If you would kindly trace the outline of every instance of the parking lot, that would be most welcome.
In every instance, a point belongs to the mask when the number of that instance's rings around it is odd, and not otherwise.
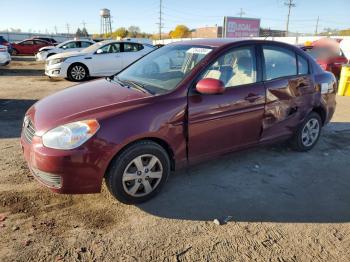
[[[65,80],[51,80],[44,75],[42,63],[36,62],[30,57],[15,57],[9,67],[0,67],[0,247],[0,256],[3,261],[28,261],[32,260],[49,261],[159,261],[254,261],[350,261],[350,176],[349,167],[350,145],[350,97],[337,97],[338,106],[331,123],[325,128],[318,144],[309,153],[299,153],[292,151],[284,144],[258,148],[239,152],[173,173],[162,192],[154,199],[142,205],[132,206],[123,205],[112,198],[104,187],[102,194],[90,195],[57,195],[39,185],[31,175],[23,158],[19,142],[21,125],[25,111],[39,99],[74,84]],[[214,219],[224,220],[230,217],[228,223],[223,225],[213,223]]]

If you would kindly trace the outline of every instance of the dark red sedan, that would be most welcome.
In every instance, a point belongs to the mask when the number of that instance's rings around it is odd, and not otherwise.
[[[197,40],[174,43],[158,49],[135,62],[117,75],[71,87],[41,100],[32,106],[25,115],[21,139],[24,155],[30,169],[39,182],[59,193],[100,193],[103,178],[112,194],[123,203],[138,203],[148,200],[162,188],[171,172],[186,165],[209,159],[226,153],[260,144],[289,139],[292,147],[300,151],[310,150],[316,143],[320,135],[322,127],[330,121],[335,109],[336,80],[331,73],[323,71],[313,59],[300,49],[284,43],[257,40],[237,41],[227,39]]]
[[[46,41],[39,39],[29,39],[16,43],[12,43],[12,55],[32,55],[36,54],[39,50],[41,48],[47,46],[51,46],[52,44]]]

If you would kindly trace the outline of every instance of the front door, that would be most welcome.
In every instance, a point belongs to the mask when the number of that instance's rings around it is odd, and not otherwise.
[[[92,75],[95,76],[108,76],[119,72],[122,68],[123,61],[120,43],[112,43],[104,46],[97,50],[97,51],[92,57],[89,62],[91,65]]]
[[[257,76],[256,50],[253,46],[237,47],[227,52],[214,62],[202,75],[199,79],[208,78],[220,79],[225,85],[225,93],[218,95],[206,95],[200,94],[194,91],[190,93],[188,100],[188,116],[189,144],[188,151],[190,161],[196,161],[259,142],[262,128],[262,121],[264,113],[265,97],[265,90],[264,85]]]

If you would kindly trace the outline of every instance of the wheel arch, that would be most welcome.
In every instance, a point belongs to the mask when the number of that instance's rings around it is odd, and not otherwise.
[[[326,124],[325,123],[327,114],[325,109],[321,106],[317,106],[319,107],[314,107],[312,111],[313,112],[317,113],[321,117],[322,125]]]
[[[160,138],[156,137],[145,137],[130,142],[122,147],[110,160],[105,172],[104,177],[105,177],[109,169],[115,158],[116,158],[123,152],[132,145],[141,141],[151,141],[161,146],[167,153],[169,157],[170,163],[170,167],[173,172],[175,169],[175,163],[174,152],[170,145],[164,140]]]
[[[76,65],[80,65],[84,66],[87,70],[88,75],[90,76],[90,70],[88,66],[84,63],[80,61],[75,62],[71,63],[68,67],[67,72],[68,74],[68,72],[71,68],[72,67]]]

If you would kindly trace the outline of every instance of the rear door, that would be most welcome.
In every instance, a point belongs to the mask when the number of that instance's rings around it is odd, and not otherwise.
[[[211,78],[220,79],[225,85],[225,92],[220,95],[206,95],[200,94],[195,91],[190,94],[188,100],[189,157],[192,162],[213,156],[258,142],[260,138],[265,101],[265,88],[258,71],[257,60],[257,51],[254,46],[244,46],[238,47],[227,52],[218,59],[205,70],[200,78]]]
[[[315,91],[313,80],[311,76],[308,61],[302,54],[297,54],[294,50],[287,47],[273,44],[262,45],[264,76],[264,83],[266,90],[266,106],[263,124],[262,141],[278,138],[284,136],[291,136],[299,123],[312,107]]]

